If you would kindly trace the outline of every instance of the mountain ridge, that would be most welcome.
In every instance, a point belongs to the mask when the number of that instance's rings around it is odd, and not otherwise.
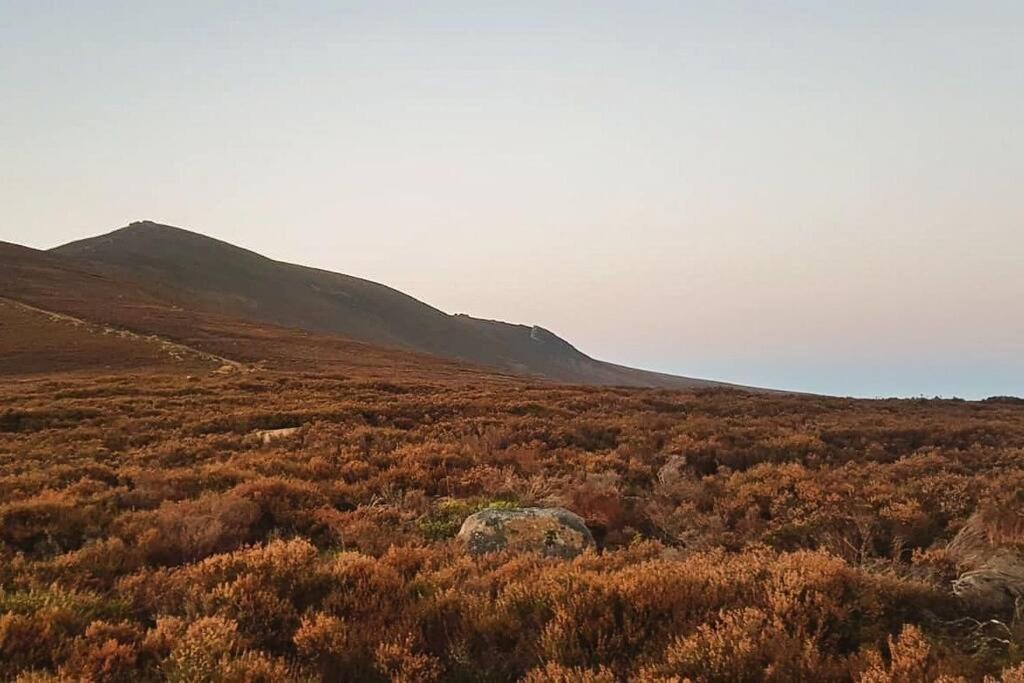
[[[392,287],[350,275],[275,260],[248,249],[189,230],[152,221],[140,221],[99,236],[73,241],[47,252],[111,272],[166,287],[171,294],[220,314],[321,333],[335,334],[372,344],[403,348],[519,374],[574,383],[669,388],[727,387],[736,385],[651,372],[595,360],[545,327],[478,318],[463,314],[449,314]]]
[[[214,370],[225,364],[301,374],[312,373],[387,381],[400,377],[408,380],[484,384],[513,376],[493,370],[408,350],[369,344],[336,335],[320,334],[222,315],[181,303],[190,295],[119,274],[102,272],[84,262],[0,240],[0,376],[34,375],[56,371],[93,372],[131,370],[180,373],[194,369],[165,353],[168,347],[181,346],[222,359],[205,370]]]

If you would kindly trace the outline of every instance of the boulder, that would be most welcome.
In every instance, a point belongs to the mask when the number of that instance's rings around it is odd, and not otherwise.
[[[572,558],[595,545],[594,538],[581,517],[562,508],[515,508],[511,509],[489,509],[480,511],[466,518],[457,536],[463,542],[470,553],[477,555],[507,549],[539,553],[547,557]]]
[[[1024,564],[1019,557],[1008,563],[992,563],[979,569],[968,571],[962,574],[953,583],[953,593],[977,608],[993,612],[1007,612],[1011,609],[1015,611],[1019,610],[1024,593]]]
[[[967,523],[950,544],[947,550],[962,572],[953,585],[953,593],[975,607],[995,612],[1019,611],[1024,601],[1024,546],[1021,542],[1021,529],[1019,517],[1013,514],[1003,514],[991,509],[974,515]]]

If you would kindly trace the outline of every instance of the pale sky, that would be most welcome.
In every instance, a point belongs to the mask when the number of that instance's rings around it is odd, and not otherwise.
[[[844,395],[1024,395],[1024,8],[1020,1],[696,2],[299,2],[59,2],[0,0],[0,240],[47,248],[145,218],[193,229],[277,258],[379,280],[450,312],[546,326],[597,358],[656,370],[758,385]]]

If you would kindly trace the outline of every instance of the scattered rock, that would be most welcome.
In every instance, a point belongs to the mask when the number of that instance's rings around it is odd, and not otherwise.
[[[580,516],[561,508],[516,508],[512,509],[491,509],[480,511],[466,518],[457,536],[464,542],[469,552],[476,555],[507,549],[534,552],[550,557],[571,558],[596,545],[593,536]]]

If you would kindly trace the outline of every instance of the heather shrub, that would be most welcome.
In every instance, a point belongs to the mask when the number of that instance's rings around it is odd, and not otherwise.
[[[176,502],[165,502],[158,510],[128,514],[118,520],[117,527],[122,538],[136,546],[149,563],[161,565],[176,565],[195,561],[216,553],[233,549],[256,538],[254,527],[259,520],[260,511],[257,505],[239,496],[211,494],[198,499]]]
[[[912,683],[918,681],[936,680],[940,677],[930,644],[917,627],[908,624],[897,637],[892,636],[888,638],[889,659],[886,663],[878,653],[871,653],[867,659],[868,665],[861,675],[860,680],[864,683]]]
[[[663,664],[647,672],[650,677],[655,674],[676,676],[697,681],[760,680],[822,680],[822,672],[815,661],[803,662],[804,653],[801,640],[788,633],[783,624],[756,607],[722,611],[713,622],[702,624],[690,635],[677,637],[666,649]]]
[[[433,657],[415,650],[413,639],[407,638],[401,640],[389,642],[383,642],[376,648],[375,657],[378,670],[394,683],[429,683],[439,679],[441,672],[440,663]]]
[[[274,529],[302,534],[308,536],[316,536],[319,530],[315,516],[311,513],[329,504],[329,500],[319,488],[310,482],[274,477],[267,477],[243,483],[232,489],[231,494],[256,505],[259,511],[263,533]]]
[[[176,624],[178,632],[170,635],[170,652],[161,667],[162,674],[170,681],[188,682],[218,680],[227,663],[239,655],[243,649],[243,641],[237,631],[237,626],[233,621],[220,617],[203,617],[188,625]]]
[[[45,491],[31,498],[4,504],[0,503],[0,541],[19,550],[40,554],[61,552],[77,548],[103,524],[105,516],[101,510],[92,505],[82,505],[59,491]]]
[[[139,645],[143,637],[143,632],[140,627],[129,622],[112,623],[101,621],[93,621],[87,628],[84,634],[71,642],[69,654],[60,669],[60,674],[74,679],[83,680],[121,681],[128,682],[136,680],[141,663]]]
[[[580,668],[566,667],[553,663],[549,663],[543,666],[532,669],[524,676],[523,683],[614,683],[619,679],[609,670],[604,668],[593,670]]]
[[[51,666],[55,655],[59,656],[60,647],[63,640],[68,634],[61,624],[55,622],[49,614],[40,612],[32,615],[9,613],[0,615],[0,672],[10,677],[20,671],[41,667]]]
[[[299,623],[299,615],[288,595],[283,597],[263,584],[260,577],[253,574],[246,574],[228,583],[219,584],[198,599],[200,613],[223,616],[234,621],[239,631],[249,642],[272,651],[282,651],[291,641],[292,635]]]
[[[142,566],[145,560],[144,554],[138,547],[129,545],[119,538],[115,537],[90,542],[80,549],[54,558],[48,565],[39,565],[39,573],[51,581],[59,580],[62,585],[75,589],[100,590],[109,590],[120,577],[131,574]]]
[[[332,672],[347,671],[355,674],[361,672],[366,675],[370,667],[368,660],[360,658],[361,653],[352,644],[354,640],[353,629],[345,620],[320,612],[315,612],[304,617],[293,638],[297,652],[317,670],[326,679]]]

